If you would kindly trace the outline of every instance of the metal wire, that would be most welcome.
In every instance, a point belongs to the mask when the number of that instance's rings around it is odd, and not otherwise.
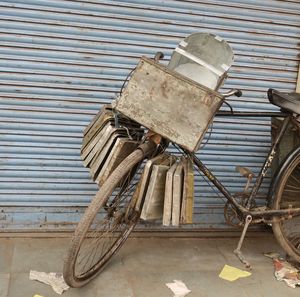
[[[120,90],[119,95],[121,96],[122,93],[126,83],[127,82],[129,77],[131,76],[134,71],[135,71],[136,67],[134,67],[128,74],[123,82],[122,86]]]
[[[209,132],[207,133],[209,133],[207,138],[205,142],[205,143],[200,146],[200,149],[203,149],[208,143],[211,137],[213,129],[213,123],[215,122],[212,122],[209,127]]]

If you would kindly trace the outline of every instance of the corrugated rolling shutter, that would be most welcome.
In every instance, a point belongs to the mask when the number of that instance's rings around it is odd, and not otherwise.
[[[11,1],[0,1],[0,119],[0,203],[2,212],[0,219],[3,228],[62,228],[78,218],[77,207],[87,205],[97,188],[90,178],[80,159],[79,151],[81,143],[82,131],[103,104],[111,101],[119,90],[126,76],[135,65],[141,55],[153,56],[158,51],[164,51],[168,60],[173,49],[180,40],[191,33],[201,31],[214,33],[226,39],[234,49],[235,61],[224,89],[239,88],[244,92],[243,98],[232,98],[230,102],[235,110],[274,110],[266,98],[266,90],[271,87],[287,91],[294,91],[299,61],[300,1],[215,0],[205,1],[148,0],[112,1],[15,0]],[[250,167],[257,173],[270,144],[270,119],[258,119],[216,118],[211,139],[200,154],[204,161],[231,191],[240,191],[245,181],[236,174],[233,167],[240,165]],[[197,177],[197,198],[195,208],[195,228],[223,227],[222,202],[202,178]]]

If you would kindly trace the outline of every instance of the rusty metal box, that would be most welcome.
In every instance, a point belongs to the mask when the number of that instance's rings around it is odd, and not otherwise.
[[[115,105],[116,110],[136,121],[142,125],[190,151],[195,151],[198,149],[202,139],[216,111],[220,108],[223,98],[220,94],[196,83],[148,58],[142,57],[127,85]]]

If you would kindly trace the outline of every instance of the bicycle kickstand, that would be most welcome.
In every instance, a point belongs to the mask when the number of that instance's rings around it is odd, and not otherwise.
[[[245,219],[245,223],[240,239],[237,247],[234,251],[234,253],[239,259],[246,267],[246,268],[251,269],[251,265],[250,264],[245,258],[241,251],[241,249],[246,233],[249,226],[252,220],[252,216],[251,215],[247,215]]]

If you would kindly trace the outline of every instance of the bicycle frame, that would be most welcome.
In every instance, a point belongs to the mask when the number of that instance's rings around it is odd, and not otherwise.
[[[275,217],[284,218],[289,217],[300,214],[300,208],[289,209],[281,210],[250,210],[251,203],[255,198],[258,191],[267,172],[271,165],[275,155],[276,155],[278,148],[283,136],[287,130],[288,124],[293,120],[293,115],[289,113],[277,112],[233,112],[235,113],[227,112],[219,112],[216,116],[224,116],[253,117],[251,116],[260,117],[285,117],[283,124],[267,156],[250,194],[251,195],[247,198],[245,206],[242,206],[228,190],[223,185],[213,174],[194,154],[184,150],[187,154],[191,156],[194,162],[202,173],[211,181],[214,185],[225,197],[242,216],[244,219],[249,215],[254,218],[258,222],[266,221],[266,219],[272,220]]]

